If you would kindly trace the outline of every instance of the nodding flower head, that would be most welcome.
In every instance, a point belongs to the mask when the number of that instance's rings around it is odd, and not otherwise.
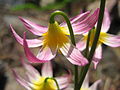
[[[109,13],[107,9],[105,9],[103,21],[101,30],[97,45],[97,47],[95,51],[94,57],[93,58],[94,68],[98,67],[97,66],[97,65],[102,58],[102,43],[107,45],[111,47],[119,47],[120,45],[120,36],[119,35],[115,35],[109,34],[106,32],[109,30],[111,21],[110,22],[110,17]],[[76,44],[76,47],[80,49],[78,50],[82,50],[81,51],[85,49],[86,45],[87,37],[88,37],[88,33],[84,33],[86,34],[83,34],[83,36],[81,40]],[[91,30],[90,41],[89,47],[90,49],[93,43],[94,38],[96,31],[96,26],[95,24],[95,28]]]
[[[67,87],[69,84],[71,80],[71,73],[67,74],[62,75],[64,76],[57,77],[53,77],[53,71],[52,67],[51,62],[46,62],[48,63],[43,64],[41,71],[41,76],[40,74],[33,66],[27,63],[23,60],[22,59],[22,64],[26,70],[26,75],[27,75],[26,77],[28,78],[23,78],[17,73],[15,69],[12,69],[14,77],[15,77],[16,81],[28,90],[57,90],[59,86],[59,88],[60,90]]]
[[[40,38],[38,39],[26,39],[26,35],[24,33],[24,39],[21,38],[15,31],[11,25],[10,26],[13,34],[16,40],[22,45],[23,45],[27,59],[31,62],[34,63],[41,63],[48,62],[48,61],[53,59],[56,55],[59,50],[72,64],[82,66],[86,66],[84,65],[88,64],[88,60],[84,57],[78,49],[77,47],[72,44],[71,44],[70,40],[68,36],[70,35],[69,32],[69,30],[66,22],[64,22],[59,25],[56,21],[52,23],[50,23],[48,27],[42,26],[34,23],[28,20],[21,17],[19,17],[21,21],[22,21],[26,28],[28,30],[34,34],[35,35],[40,36]],[[90,15],[90,11],[88,11],[84,13],[78,15],[70,19],[71,24],[73,29],[74,34],[76,35],[85,33],[92,29],[97,21],[98,19],[99,9],[100,8],[96,9],[94,13]],[[37,57],[30,51],[29,47],[31,48],[36,47],[40,47],[40,49],[37,55]]]

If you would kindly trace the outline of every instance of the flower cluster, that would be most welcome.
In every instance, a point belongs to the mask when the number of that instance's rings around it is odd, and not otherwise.
[[[39,36],[39,38],[35,39],[26,39],[26,32],[24,32],[23,37],[23,38],[17,34],[12,26],[13,25],[10,25],[12,33],[14,37],[23,47],[27,58],[30,63],[44,63],[41,70],[41,76],[39,73],[33,66],[27,63],[23,60],[21,60],[23,67],[26,69],[27,79],[23,79],[13,68],[12,70],[16,80],[23,86],[28,90],[73,90],[73,87],[68,87],[71,85],[69,85],[72,80],[71,73],[71,71],[63,76],[59,77],[53,77],[53,71],[52,66],[50,60],[51,60],[56,57],[57,53],[60,53],[68,59],[75,67],[75,78],[78,78],[78,66],[86,66],[81,69],[81,70],[88,70],[89,66],[91,62],[88,58],[88,57],[82,54],[81,52],[87,48],[87,41],[89,41],[88,49],[88,53],[90,51],[93,45],[94,39],[96,35],[97,29],[96,25],[97,25],[98,18],[100,9],[98,8],[92,13],[94,14],[90,14],[90,11],[85,12],[78,15],[72,18],[68,21],[67,15],[66,17],[63,13],[59,13],[59,11],[55,11],[64,17],[66,21],[60,24],[58,24],[58,22],[53,19],[56,14],[51,14],[50,22],[48,26],[48,27],[37,24],[24,18],[20,17],[19,18],[23,23],[26,29],[35,35]],[[102,57],[102,46],[101,48],[102,43],[112,47],[119,47],[120,45],[120,36],[113,35],[106,33],[109,29],[110,25],[110,17],[108,12],[105,8],[104,15],[104,16],[101,30],[100,35],[97,41],[96,46],[97,47],[94,51],[93,56],[91,59],[94,64],[94,68],[96,68],[98,64]],[[76,84],[74,89],[77,90],[97,90],[97,87],[101,80],[96,81],[93,85],[89,87],[88,73],[87,75],[83,83],[84,84],[78,83],[83,79],[79,80],[76,80],[75,83]],[[39,47],[40,49],[37,55],[36,56],[31,52],[30,48],[36,48],[34,47]],[[82,35],[82,38],[77,42],[76,43],[73,36],[72,38],[72,32],[74,37],[74,35]],[[84,71],[83,72],[81,77],[85,77],[84,73],[86,72]],[[77,85],[82,85],[82,87],[78,88]],[[90,37],[89,36],[89,31],[91,32]],[[70,36],[71,38],[68,37]],[[90,38],[89,40],[87,39]]]

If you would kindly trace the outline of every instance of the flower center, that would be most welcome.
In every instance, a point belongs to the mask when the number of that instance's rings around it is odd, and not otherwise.
[[[89,45],[92,46],[93,42],[95,37],[96,29],[92,29],[90,37],[90,40]],[[100,37],[103,35],[102,31],[100,34],[99,40],[98,38],[98,42],[97,45],[101,44],[103,42],[100,41]],[[87,34],[85,34],[84,38],[87,42],[88,34],[88,32]]]
[[[41,77],[36,81],[31,82],[35,85],[33,85],[33,90],[57,90],[57,87],[55,82],[53,81],[55,80],[49,79],[45,82],[46,77]]]
[[[69,38],[65,35],[65,31],[64,33],[62,29],[64,28],[62,27],[60,27],[56,21],[55,23],[51,24],[49,24],[49,28],[47,32],[43,34],[44,40],[43,39],[44,45],[44,46],[48,46],[52,49],[54,49],[62,47],[65,43],[69,42]]]

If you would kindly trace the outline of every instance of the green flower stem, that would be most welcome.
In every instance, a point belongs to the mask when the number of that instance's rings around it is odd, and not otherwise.
[[[47,80],[50,79],[54,80],[55,84],[56,82],[57,90],[60,90],[58,83],[56,79],[52,77],[48,77],[45,79],[45,83],[47,83]]]
[[[88,72],[89,67],[92,61],[93,56],[96,48],[97,47],[97,43],[99,38],[100,33],[102,24],[104,14],[105,4],[106,0],[101,0],[100,11],[98,21],[97,27],[94,40],[92,46],[88,57],[86,58],[89,60],[89,64],[85,66],[84,70],[80,79],[79,83],[78,84],[79,90],[80,90],[81,87],[87,72]]]
[[[71,41],[73,45],[76,45],[73,31],[72,26],[68,17],[64,12],[60,11],[56,11],[52,13],[50,17],[50,21],[49,21],[51,24],[55,22],[54,18],[56,15],[60,15],[63,16],[66,22],[69,29]],[[78,85],[77,86],[78,82],[78,66],[76,65],[74,65],[75,75],[75,79],[74,77],[75,81],[75,86],[74,90],[76,90]]]
[[[87,42],[85,52],[84,53],[85,57],[88,57],[89,51],[89,45],[91,33],[91,29],[88,34]]]
[[[86,47],[84,54],[85,57],[88,57],[89,51],[89,43],[90,41],[91,29],[88,34],[87,40]],[[81,77],[84,71],[85,67],[82,67],[80,73],[80,77]],[[81,80],[81,79],[80,78],[80,80]]]

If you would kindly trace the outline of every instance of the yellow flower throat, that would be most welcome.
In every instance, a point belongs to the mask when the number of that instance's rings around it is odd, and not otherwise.
[[[92,32],[91,32],[89,45],[92,46],[93,42],[95,37],[96,29],[92,29]],[[107,37],[107,34],[103,32],[101,32],[98,40],[98,44],[96,45],[102,44],[102,39],[103,41],[102,37]],[[84,40],[87,41],[88,35],[89,34],[85,34],[84,36]]]
[[[48,46],[52,49],[54,49],[62,47],[65,43],[69,42],[69,38],[68,38],[63,30],[64,28],[59,26],[57,22],[56,22],[52,24],[49,24],[49,27],[47,32],[43,34],[44,40],[43,41],[44,45],[43,43],[44,46]]]
[[[33,81],[32,80],[33,85],[32,89],[33,88],[32,90],[57,90],[57,87],[55,82],[53,81],[55,80],[49,79],[45,82],[46,77],[38,77],[40,78],[36,81],[37,80]]]

